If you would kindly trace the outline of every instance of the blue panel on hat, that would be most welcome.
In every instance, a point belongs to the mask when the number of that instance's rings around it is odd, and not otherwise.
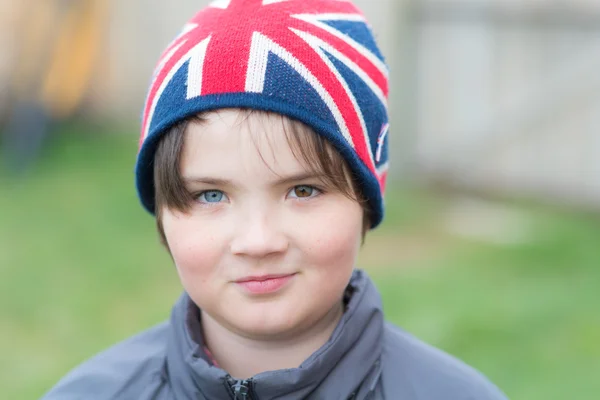
[[[358,105],[362,112],[363,116],[369,135],[370,145],[374,155],[378,145],[377,140],[383,126],[388,123],[387,113],[385,107],[373,92],[356,73],[330,54],[326,53],[328,57],[345,80],[354,95]],[[382,149],[381,161],[375,165],[378,166],[384,163],[387,159],[387,144]]]
[[[284,61],[277,56],[271,53],[268,58],[267,70],[263,94],[267,96],[277,98],[296,107],[300,107],[304,109],[309,113],[317,117],[322,121],[336,127],[335,119],[324,102],[319,95],[301,75]]]
[[[384,58],[377,45],[371,31],[369,29],[363,22],[341,21],[321,21],[324,23],[350,37],[355,41],[368,49],[382,61],[384,61]]]
[[[151,133],[154,129],[156,124],[169,119],[171,114],[179,113],[182,108],[186,108],[188,106],[186,101],[187,91],[187,84],[188,68],[189,62],[185,62],[175,74],[167,86],[160,98],[157,105],[150,129]]]

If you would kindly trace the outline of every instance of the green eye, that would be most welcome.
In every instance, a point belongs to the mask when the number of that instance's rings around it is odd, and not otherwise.
[[[309,186],[296,186],[294,189],[294,193],[296,197],[300,198],[304,198],[309,197],[311,196],[313,192],[313,188]]]

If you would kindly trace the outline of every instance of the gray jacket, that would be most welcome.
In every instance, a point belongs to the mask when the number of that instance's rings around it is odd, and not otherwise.
[[[170,321],[159,325],[121,343],[87,361],[67,375],[42,399],[47,400],[157,400],[178,399],[211,400],[215,399],[280,400],[316,399],[337,400],[358,399],[415,400],[498,400],[507,398],[480,373],[449,355],[422,342],[404,331],[384,322],[380,297],[374,285],[363,271],[355,271],[350,284],[353,292],[344,315],[329,341],[297,368],[265,372],[247,380],[235,380],[223,370],[212,365],[203,350],[198,309],[187,295],[183,295],[174,307]]]

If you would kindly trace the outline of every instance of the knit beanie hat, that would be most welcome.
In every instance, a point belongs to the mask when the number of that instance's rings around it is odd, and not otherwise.
[[[144,108],[140,146],[136,167],[136,185],[143,206],[151,213],[155,212],[153,173],[154,153],[162,135],[176,123],[201,112],[225,108],[248,108],[278,113],[303,122],[331,143],[348,163],[371,210],[371,227],[377,226],[383,218],[383,198],[388,166],[388,70],[364,15],[348,0],[216,0],[195,15],[163,53],[156,68]]]

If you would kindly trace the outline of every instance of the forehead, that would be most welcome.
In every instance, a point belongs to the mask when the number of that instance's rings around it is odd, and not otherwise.
[[[240,177],[247,175],[259,176],[278,175],[306,170],[305,165],[295,156],[288,139],[287,130],[292,129],[292,121],[279,115],[261,112],[248,112],[241,110],[228,109],[204,114],[199,121],[192,121],[186,129],[181,162],[181,171],[184,176],[193,174],[234,175]]]

